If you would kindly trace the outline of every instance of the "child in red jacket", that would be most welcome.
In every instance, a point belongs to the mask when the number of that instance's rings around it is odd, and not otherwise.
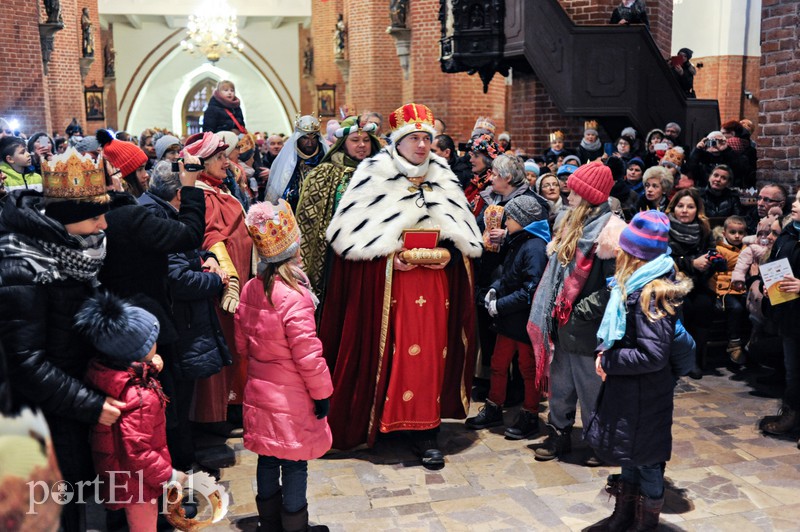
[[[162,493],[164,484],[172,481],[185,482],[187,475],[173,469],[167,446],[165,422],[165,409],[167,400],[155,376],[164,364],[156,353],[156,341],[160,328],[158,320],[147,311],[127,304],[110,294],[101,294],[87,301],[76,316],[76,325],[83,330],[103,357],[92,361],[87,371],[86,382],[107,395],[125,403],[118,421],[113,426],[95,425],[91,435],[91,446],[95,468],[102,482],[100,494],[107,507],[112,510],[125,509],[129,528],[132,532],[156,530],[158,511],[157,499]]]
[[[308,531],[324,532],[329,528],[322,525],[308,526],[307,483],[307,461],[321,456],[331,448],[332,436],[326,418],[333,387],[327,364],[322,355],[322,344],[316,335],[315,300],[310,291],[307,277],[300,267],[300,232],[290,207],[283,199],[276,206],[266,202],[255,204],[247,213],[246,224],[260,255],[262,273],[244,286],[235,316],[235,334],[237,349],[246,356],[248,373],[243,400],[244,447],[258,454],[256,502],[261,530]]]

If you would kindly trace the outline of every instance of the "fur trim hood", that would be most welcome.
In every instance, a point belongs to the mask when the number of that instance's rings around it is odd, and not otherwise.
[[[401,171],[402,163],[409,164],[403,160],[389,147],[362,162],[356,170],[327,230],[326,237],[334,251],[344,258],[351,260],[369,260],[386,256],[402,249],[402,230],[416,228],[439,228],[441,239],[450,240],[465,257],[478,258],[482,252],[482,239],[474,217],[471,212],[458,180],[442,158],[431,153],[425,178],[420,187],[415,187]]]

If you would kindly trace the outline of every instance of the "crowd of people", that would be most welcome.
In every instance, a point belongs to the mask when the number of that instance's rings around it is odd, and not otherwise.
[[[387,116],[369,111],[323,125],[312,115],[297,116],[290,136],[249,133],[232,82],[221,81],[207,109],[202,132],[185,137],[150,128],[136,138],[102,129],[86,137],[75,123],[69,141],[59,144],[44,132],[22,137],[0,133],[0,169],[6,185],[0,208],[0,332],[6,369],[5,414],[31,409],[45,415],[62,478],[73,484],[117,471],[146,471],[125,484],[125,494],[146,493],[146,500],[108,505],[108,524],[126,520],[131,530],[154,530],[162,484],[187,481],[186,472],[208,468],[197,460],[192,431],[244,436],[244,446],[258,454],[256,503],[262,530],[325,530],[308,524],[307,461],[333,451],[373,446],[384,434],[402,434],[428,470],[445,467],[445,448],[438,436],[442,418],[464,419],[465,431],[504,426],[505,437],[518,441],[539,436],[541,399],[548,400],[547,437],[534,448],[537,461],[560,459],[569,454],[578,410],[584,437],[594,451],[584,465],[621,464],[607,489],[618,498],[613,516],[591,530],[654,529],[664,502],[664,468],[671,454],[672,391],[679,376],[701,377],[715,316],[722,325],[729,361],[741,371],[761,361],[766,337],[779,340],[783,348],[786,389],[781,412],[760,422],[765,434],[786,434],[800,426],[798,299],[771,306],[758,271],[761,264],[787,258],[793,272],[777,284],[783,294],[800,294],[800,204],[782,184],[762,183],[755,195],[755,148],[748,121],[729,121],[687,149],[677,122],[641,135],[629,126],[611,143],[596,121],[587,121],[581,140],[554,130],[542,155],[527,156],[489,117],[479,117],[467,143],[456,143],[430,108],[410,102]],[[61,518],[65,531],[86,526],[82,506],[65,504]],[[514,419],[507,424],[503,408],[522,403]],[[471,400],[484,403],[475,417],[467,417]]]

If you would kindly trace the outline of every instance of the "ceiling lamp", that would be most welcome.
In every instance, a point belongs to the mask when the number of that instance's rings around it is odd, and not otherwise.
[[[238,36],[236,13],[223,1],[215,6],[210,3],[196,13],[189,16],[187,27],[187,38],[181,42],[182,48],[192,54],[197,53],[203,54],[212,64],[217,62],[221,57],[231,54],[233,50],[242,51],[243,45]]]

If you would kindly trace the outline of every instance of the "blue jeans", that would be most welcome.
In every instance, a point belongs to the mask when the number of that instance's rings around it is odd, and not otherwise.
[[[284,510],[291,513],[299,511],[307,505],[306,493],[307,487],[307,461],[294,461],[259,455],[256,472],[258,497],[262,499],[268,498],[282,489],[282,502]]]
[[[641,494],[651,499],[660,499],[664,494],[664,473],[665,463],[642,466],[622,466],[622,471],[621,476],[623,480],[630,484],[638,485]]]

